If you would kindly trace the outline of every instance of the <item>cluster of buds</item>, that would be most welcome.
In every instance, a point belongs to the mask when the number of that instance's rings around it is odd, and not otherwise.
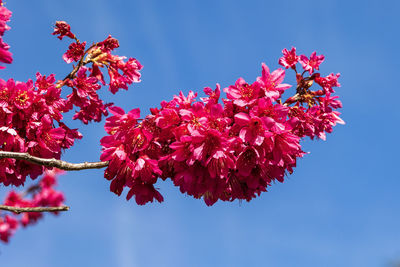
[[[219,103],[221,90],[218,83],[215,90],[207,87],[203,91],[209,96],[196,101],[197,94],[190,92],[187,97],[181,93],[168,102],[162,101],[161,108],[151,109],[151,114],[141,120],[139,108],[126,113],[119,107],[109,108],[113,116],[106,119],[105,130],[109,135],[100,140],[104,150],[100,159],[110,161],[104,177],[111,180],[110,191],[120,195],[125,187],[129,188],[127,199],[135,196],[136,202],[141,205],[154,200],[161,202],[163,198],[154,186],[158,179],[171,179],[182,193],[186,193],[196,198],[203,198],[207,205],[213,205],[217,200],[230,201],[237,199],[250,200],[266,190],[273,181],[283,182],[285,174],[293,172],[297,159],[305,154],[301,149],[300,140],[306,136],[312,138],[316,137],[324,139],[326,132],[331,132],[335,123],[343,123],[336,109],[342,106],[339,100],[331,95],[334,87],[340,84],[336,81],[340,74],[321,77],[316,71],[324,58],[313,53],[309,60],[305,55],[297,56],[294,47],[291,51],[283,50],[284,56],[278,61],[286,68],[292,68],[296,71],[297,83],[296,94],[283,102],[282,95],[291,85],[282,84],[286,70],[280,69],[271,72],[266,65],[262,63],[262,75],[249,85],[243,78],[238,79],[235,84],[223,89],[228,98]],[[302,64],[304,70],[303,74],[298,74],[296,68],[298,61]],[[323,88],[312,92],[311,87],[314,81]],[[312,77],[303,77],[306,72],[310,73]]]
[[[3,204],[9,207],[21,207],[25,208],[30,207],[55,207],[62,206],[64,199],[63,193],[54,189],[57,182],[57,176],[64,172],[57,169],[47,170],[38,183],[28,188],[28,190],[22,193],[19,193],[13,190],[8,193]],[[43,213],[37,212],[26,212],[19,215],[15,213],[11,215],[5,215],[0,212],[0,240],[8,243],[9,237],[13,235],[19,226],[25,227],[33,224],[43,217]],[[53,213],[57,215],[59,213],[55,212]],[[30,199],[26,197],[30,195]]]

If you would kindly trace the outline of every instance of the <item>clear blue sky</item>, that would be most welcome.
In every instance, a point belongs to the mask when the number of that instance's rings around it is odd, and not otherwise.
[[[186,0],[176,1],[69,0],[15,1],[9,0],[6,6],[13,11],[11,30],[4,36],[14,55],[14,64],[1,71],[1,77],[25,81],[39,71],[43,74],[55,73],[61,79],[71,68],[60,59],[68,44],[50,35],[54,21],[62,20],[68,21],[79,38],[90,42],[102,40],[110,34],[119,39],[121,45],[117,54],[135,57],[144,65],[142,82],[114,96],[105,92],[106,98],[127,110],[140,107],[145,115],[149,108],[183,90],[201,90],[218,82],[225,88],[241,76],[251,82],[260,74],[262,61],[274,70],[283,48],[297,47],[298,51],[308,55],[314,50],[327,56],[321,68],[322,73],[340,72],[342,87],[337,90],[343,102],[342,116],[347,124],[338,126],[326,141],[304,142],[304,148],[311,153],[300,160],[294,173],[282,184],[274,184],[269,191],[251,202],[218,203],[212,207],[206,207],[202,201],[183,195],[168,182],[159,184],[165,203],[139,206],[109,192],[109,182],[104,179],[100,169],[62,175],[59,188],[65,192],[71,211],[56,217],[49,215],[37,225],[17,232],[8,245],[0,245],[0,265],[17,267],[90,266],[144,267],[275,266],[386,266],[400,257],[400,176],[398,171],[400,116],[397,102],[400,98],[398,77],[400,68],[399,40],[400,1],[319,1],[315,0],[291,1]],[[88,128],[75,121],[70,124],[79,127],[84,136],[78,145],[64,155],[64,159],[74,162],[98,160],[100,151],[99,139],[104,135],[103,124],[91,124]]]

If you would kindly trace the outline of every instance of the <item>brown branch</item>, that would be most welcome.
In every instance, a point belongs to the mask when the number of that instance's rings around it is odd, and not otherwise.
[[[107,167],[109,163],[108,161],[92,162],[74,163],[70,163],[65,161],[54,159],[55,158],[50,159],[33,156],[28,153],[16,152],[0,151],[0,159],[7,158],[11,158],[20,160],[24,160],[35,164],[44,166],[49,167],[56,167],[56,168],[68,171],[75,171],[87,169],[98,169],[102,168]]]
[[[16,207],[12,206],[0,205],[0,210],[4,210],[16,213],[18,214],[24,212],[51,212],[66,211],[70,210],[68,206],[52,207]]]

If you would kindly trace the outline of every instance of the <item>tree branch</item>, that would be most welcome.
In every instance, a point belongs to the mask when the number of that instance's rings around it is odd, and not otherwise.
[[[68,171],[74,171],[88,169],[98,169],[102,168],[107,167],[109,163],[108,161],[92,162],[74,163],[70,163],[65,161],[54,159],[55,158],[50,159],[33,156],[28,153],[16,152],[0,151],[0,159],[7,158],[11,158],[20,160],[24,160],[38,165],[42,165],[48,167],[56,167],[56,168]]]
[[[68,211],[70,207],[66,206],[54,207],[16,207],[12,206],[0,205],[0,210],[4,210],[13,212],[19,214],[23,212],[51,212],[64,211]]]

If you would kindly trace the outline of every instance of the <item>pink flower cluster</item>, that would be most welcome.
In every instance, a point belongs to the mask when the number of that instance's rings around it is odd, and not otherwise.
[[[57,169],[47,170],[44,174],[39,183],[31,187],[23,194],[13,191],[9,191],[3,204],[12,207],[53,207],[62,206],[64,199],[64,195],[60,192],[55,190],[54,187],[57,182],[57,176],[64,172]],[[19,215],[15,214],[2,216],[0,212],[0,239],[4,242],[8,242],[10,236],[14,234],[20,224],[24,227],[34,224],[43,217],[43,213],[37,212],[26,212]],[[30,199],[25,198],[25,195],[32,195]],[[53,213],[57,215],[59,213],[55,212]]]
[[[11,236],[14,234],[18,227],[18,221],[15,217],[8,215],[3,216],[5,217],[0,217],[0,240],[6,243],[9,241],[10,236]]]
[[[4,32],[10,29],[10,28],[6,23],[9,21],[12,14],[12,12],[6,8],[3,4],[2,0],[0,0],[0,62],[8,64],[12,63],[12,55],[10,51],[9,50],[10,46],[4,42],[3,38]],[[4,66],[0,66],[0,69],[6,68]]]
[[[87,74],[88,67],[81,67],[77,73],[75,78],[66,82],[66,85],[72,88],[72,93],[67,96],[68,102],[69,103],[76,106],[80,108],[73,117],[73,119],[78,119],[87,124],[91,121],[100,122],[103,116],[109,115],[108,114],[106,107],[113,104],[105,104],[100,98],[97,92],[101,87],[96,77],[88,77]]]
[[[63,123],[63,113],[70,111],[74,106],[79,108],[73,118],[78,119],[86,124],[91,121],[101,122],[102,117],[108,114],[107,108],[113,104],[105,104],[97,92],[105,82],[101,70],[104,66],[110,75],[110,90],[114,93],[120,88],[126,89],[128,84],[140,81],[140,75],[139,71],[142,67],[136,59],[130,59],[125,63],[122,57],[111,55],[111,51],[119,46],[118,41],[110,36],[101,42],[93,44],[89,49],[84,50],[85,42],[81,44],[70,31],[70,26],[64,22],[57,22],[55,32],[62,37],[66,36],[76,40],[64,56],[67,62],[79,61],[73,70],[65,79],[57,81],[54,74],[43,76],[39,72],[36,76],[36,81],[16,82],[12,79],[5,81],[0,79],[0,151],[26,152],[33,156],[60,159],[62,151],[71,147],[77,139],[81,139],[82,135],[75,129],[71,129]],[[46,169],[42,166],[10,158],[0,159],[0,183],[6,185],[23,185],[28,174],[33,180]],[[66,85],[73,90],[65,99],[61,96],[62,89]]]
[[[313,53],[309,59],[303,55],[298,57],[294,47],[291,51],[283,50],[284,55],[279,62],[287,68],[295,68],[296,63],[300,61],[305,72],[312,74],[309,78],[297,73],[297,86],[295,95],[283,103],[282,95],[291,86],[283,83],[285,72],[282,68],[271,72],[265,64],[262,65],[262,75],[249,85],[243,78],[238,79],[235,84],[224,89],[228,99],[222,99],[222,105],[219,101],[221,91],[218,83],[215,90],[204,88],[206,97],[196,102],[196,94],[190,91],[187,97],[181,93],[168,102],[162,101],[160,109],[151,109],[151,114],[141,121],[139,108],[126,113],[119,107],[108,108],[113,115],[106,120],[105,129],[109,135],[101,139],[103,150],[101,160],[110,162],[104,177],[111,180],[110,191],[120,195],[125,187],[129,188],[127,199],[135,196],[136,202],[141,205],[154,200],[161,202],[163,198],[154,186],[158,178],[165,179],[170,178],[182,193],[186,193],[196,198],[203,198],[207,205],[213,205],[217,200],[230,201],[237,199],[250,200],[266,190],[273,180],[283,182],[286,173],[292,173],[298,157],[304,156],[300,143],[301,138],[306,136],[324,138],[326,132],[331,132],[334,125],[343,122],[334,109],[341,107],[341,103],[331,95],[334,86],[340,86],[337,82],[338,74],[322,78],[315,72],[324,58]],[[309,89],[314,81],[321,85],[323,90],[313,91]]]
[[[5,81],[0,79],[0,149],[4,151],[21,152],[28,152],[29,154],[43,158],[60,158],[62,149],[66,149],[72,146],[75,139],[80,139],[82,136],[77,130],[69,128],[60,121],[63,119],[62,113],[68,110],[67,105],[67,101],[60,97],[61,89],[55,86],[55,80],[54,75],[46,77],[38,73],[36,83],[30,80],[26,83],[20,82],[16,82],[12,79]],[[23,161],[5,158],[0,160],[0,182],[7,186],[11,184],[18,186],[24,184],[27,175],[34,179],[46,169],[42,166],[36,165]],[[54,126],[57,122],[58,127]]]
[[[97,91],[106,84],[112,94],[140,81],[142,65],[134,58],[127,58],[112,54],[119,46],[118,40],[110,36],[87,47],[87,43],[79,40],[66,22],[57,20],[53,34],[61,40],[65,37],[72,42],[62,57],[67,64],[74,64],[71,72],[63,79],[57,81],[54,74],[45,76],[37,72],[35,81],[21,82],[0,80],[0,151],[21,152],[44,159],[51,158],[60,159],[62,152],[74,145],[75,140],[83,138],[77,129],[70,129],[63,121],[64,114],[77,107],[73,119],[78,119],[87,124],[92,121],[99,122],[109,112],[113,114],[106,119],[105,128],[108,135],[101,139],[102,151],[100,160],[109,161],[104,177],[111,181],[110,190],[119,196],[127,188],[127,199],[134,197],[139,206],[155,200],[162,203],[163,197],[154,185],[160,179],[171,179],[181,192],[204,200],[207,205],[212,205],[218,201],[250,200],[260,195],[275,181],[283,182],[286,175],[292,173],[298,158],[304,155],[300,142],[304,137],[325,139],[337,123],[344,123],[336,110],[342,106],[333,88],[341,86],[338,81],[340,73],[321,76],[318,70],[325,57],[313,52],[310,57],[296,54],[296,49],[284,50],[278,64],[295,72],[297,85],[292,96],[283,99],[291,86],[284,83],[285,69],[271,70],[262,63],[262,74],[251,84],[241,78],[223,90],[226,94],[226,98],[221,99],[221,89],[219,83],[214,90],[208,87],[203,90],[207,96],[196,100],[197,93],[190,91],[186,97],[182,92],[171,100],[161,102],[161,107],[151,109],[151,114],[141,119],[139,109],[133,109],[127,113],[122,109],[101,99]],[[23,193],[9,192],[4,204],[12,207],[60,206],[64,200],[63,194],[55,190],[56,176],[60,171],[13,158],[1,158],[0,163],[0,184],[20,186],[24,184],[28,175],[33,179],[45,173],[40,182]],[[20,216],[0,215],[0,240],[6,242],[19,226],[26,226],[34,223],[44,215],[31,211]],[[2,39],[12,13],[0,1],[0,63],[12,63],[12,55]],[[63,99],[61,91],[68,86],[72,92]],[[302,66],[302,72],[297,71],[297,62]],[[104,70],[108,74],[107,83],[103,74]],[[314,84],[320,85],[317,89],[313,89]],[[32,199],[24,198],[31,193]]]
[[[110,53],[119,46],[118,40],[110,36],[103,41],[95,44],[86,49],[86,42],[81,43],[70,30],[70,26],[65,21],[57,21],[53,34],[58,35],[58,38],[68,37],[75,40],[69,47],[63,58],[66,63],[78,62],[76,77],[74,79],[68,78],[62,83],[72,88],[73,92],[68,97],[68,101],[81,109],[74,115],[73,119],[78,119],[86,124],[91,121],[100,122],[103,115],[108,116],[107,107],[113,104],[105,104],[100,98],[96,91],[101,88],[100,83],[106,85],[103,74],[99,68],[106,67],[110,78],[109,85],[109,90],[114,94],[120,89],[128,89],[129,84],[140,82],[140,72],[142,65],[135,58],[130,58],[125,62],[125,58]],[[84,67],[91,62],[92,67]]]
[[[333,87],[340,87],[338,80],[340,73],[334,74],[332,73],[325,77],[314,71],[319,70],[319,66],[323,62],[325,57],[322,55],[317,56],[314,51],[309,58],[304,55],[296,56],[296,48],[292,48],[289,52],[286,48],[282,51],[284,55],[278,62],[286,68],[292,68],[296,73],[297,86],[295,96],[291,97],[286,100],[286,104],[295,104],[289,107],[289,115],[291,123],[293,126],[293,133],[300,137],[309,136],[312,140],[315,137],[326,140],[326,133],[331,133],[333,128],[337,123],[344,124],[344,121],[339,117],[340,113],[334,110],[343,107],[337,96],[331,96],[335,92]],[[303,68],[303,74],[297,73],[296,64],[299,62]],[[314,91],[310,89],[314,82],[320,85],[321,89]],[[308,72],[312,76],[304,77],[305,72]]]

